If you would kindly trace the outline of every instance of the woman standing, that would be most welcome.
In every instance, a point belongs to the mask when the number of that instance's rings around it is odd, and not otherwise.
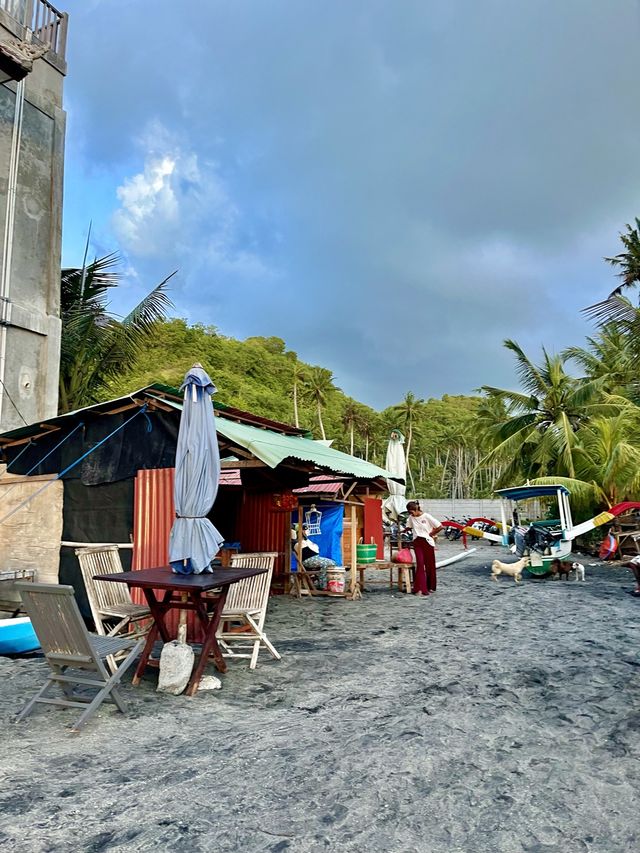
[[[415,553],[416,567],[414,586],[414,595],[425,596],[436,591],[437,582],[436,575],[435,550],[435,537],[442,527],[439,521],[427,513],[422,511],[418,501],[411,501],[406,504],[409,515],[407,522],[407,528],[413,531],[413,545]]]

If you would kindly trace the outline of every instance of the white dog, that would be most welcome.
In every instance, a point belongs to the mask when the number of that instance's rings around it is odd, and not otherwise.
[[[585,581],[585,569],[584,565],[577,562],[573,562],[571,566],[572,570],[576,572],[575,580]]]
[[[529,565],[530,561],[529,557],[524,557],[514,563],[504,563],[497,559],[492,562],[491,567],[491,579],[497,582],[498,575],[503,574],[514,577],[516,583],[520,582],[523,569]]]

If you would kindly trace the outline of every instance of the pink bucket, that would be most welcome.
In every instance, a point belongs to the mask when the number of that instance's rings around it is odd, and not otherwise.
[[[333,567],[327,570],[327,591],[334,593],[344,593],[345,589],[345,569],[341,567]]]

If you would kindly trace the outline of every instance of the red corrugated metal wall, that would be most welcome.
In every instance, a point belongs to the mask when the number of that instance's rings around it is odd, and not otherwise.
[[[134,499],[134,544],[132,566],[133,570],[166,565],[168,561],[168,540],[175,513],[173,500],[174,468],[169,469],[139,470],[135,480]]]
[[[168,541],[175,513],[173,497],[174,469],[139,470],[135,479],[134,498],[134,544],[132,562],[133,570],[168,565]],[[192,613],[188,613],[187,630],[188,641],[199,642],[201,638],[199,627],[196,623]],[[179,613],[174,610],[167,615],[167,626],[174,636],[177,632]],[[141,590],[132,590],[132,598],[138,603],[146,603]]]
[[[275,505],[273,493],[251,492],[244,492],[237,529],[237,536],[241,544],[241,550],[245,552],[262,551],[274,551],[278,553],[273,575],[281,580],[285,570],[284,556],[290,540],[291,516],[290,512],[279,510]]]
[[[173,489],[174,469],[139,470],[136,477],[134,495],[134,543],[132,565],[134,570],[168,564],[168,541],[174,517]],[[241,543],[241,551],[277,551],[279,555],[273,574],[280,579],[284,573],[284,553],[289,546],[290,530],[290,513],[278,510],[275,506],[272,493],[244,492],[236,528],[236,537]],[[188,618],[188,640],[195,642],[200,641],[199,628],[190,612]],[[174,610],[167,618],[168,627],[173,631],[177,631],[178,613]],[[140,590],[133,590],[134,600],[144,604],[144,598]]]

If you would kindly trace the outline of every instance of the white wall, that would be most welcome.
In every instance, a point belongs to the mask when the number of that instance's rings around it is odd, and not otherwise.
[[[453,499],[431,500],[421,499],[419,502],[423,510],[430,513],[440,521],[448,518],[461,519],[469,517],[484,517],[500,520],[500,507],[501,501],[497,499]]]

